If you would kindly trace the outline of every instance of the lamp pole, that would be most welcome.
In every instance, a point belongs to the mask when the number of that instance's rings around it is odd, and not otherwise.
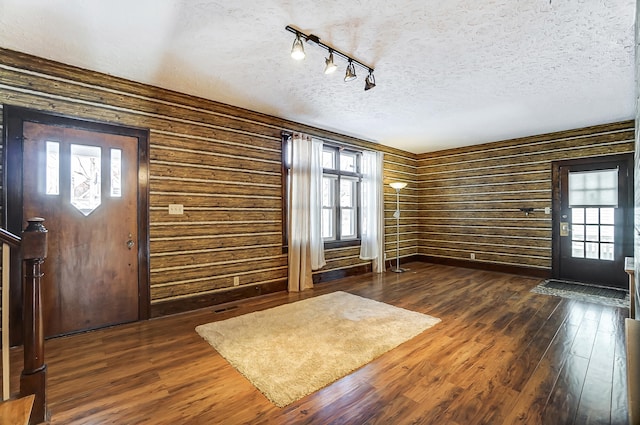
[[[396,192],[396,210],[393,215],[396,219],[396,266],[394,269],[392,266],[391,270],[396,273],[401,273],[407,270],[400,268],[400,257],[399,253],[400,249],[400,243],[399,222],[400,214],[399,193],[402,188],[406,187],[407,183],[403,182],[393,182],[389,184]]]

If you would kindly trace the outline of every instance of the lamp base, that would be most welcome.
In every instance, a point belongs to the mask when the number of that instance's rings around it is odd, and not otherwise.
[[[397,268],[393,267],[392,266],[391,271],[397,273],[402,273],[408,271],[409,271],[409,269]]]

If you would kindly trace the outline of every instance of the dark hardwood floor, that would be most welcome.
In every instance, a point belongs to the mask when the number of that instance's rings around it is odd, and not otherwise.
[[[45,345],[48,368],[48,400],[52,424],[450,424],[455,425],[484,424],[627,424],[624,320],[629,310],[535,294],[530,291],[541,279],[422,263],[410,263],[408,273],[368,274],[317,285],[313,290],[298,294],[279,293],[224,306],[231,309],[219,312],[212,308],[47,341]],[[274,406],[193,330],[198,325],[337,290],[341,290],[441,318],[442,322],[335,383],[282,409]],[[22,355],[19,349],[13,351],[12,389],[17,390]]]

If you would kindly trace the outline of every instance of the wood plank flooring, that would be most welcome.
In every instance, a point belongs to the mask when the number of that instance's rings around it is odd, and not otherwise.
[[[211,308],[47,341],[45,346],[48,369],[48,400],[52,424],[447,424],[456,425],[483,424],[627,424],[624,322],[628,310],[530,293],[541,279],[422,263],[410,263],[408,273],[369,274],[321,284],[301,294],[278,293],[226,305],[229,309]],[[341,290],[441,318],[442,322],[337,382],[284,408],[275,407],[196,333],[194,326],[330,292]],[[18,349],[12,350],[12,389],[17,392],[22,353]]]

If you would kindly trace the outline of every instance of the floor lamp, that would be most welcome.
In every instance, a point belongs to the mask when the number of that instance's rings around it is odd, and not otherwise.
[[[407,183],[403,182],[393,182],[389,184],[396,192],[396,210],[393,215],[394,218],[396,218],[396,233],[397,237],[396,246],[396,267],[390,269],[394,272],[399,273],[405,272],[407,269],[400,268],[400,257],[399,253],[400,245],[399,222],[400,217],[400,213],[399,194],[401,189],[407,186]]]

